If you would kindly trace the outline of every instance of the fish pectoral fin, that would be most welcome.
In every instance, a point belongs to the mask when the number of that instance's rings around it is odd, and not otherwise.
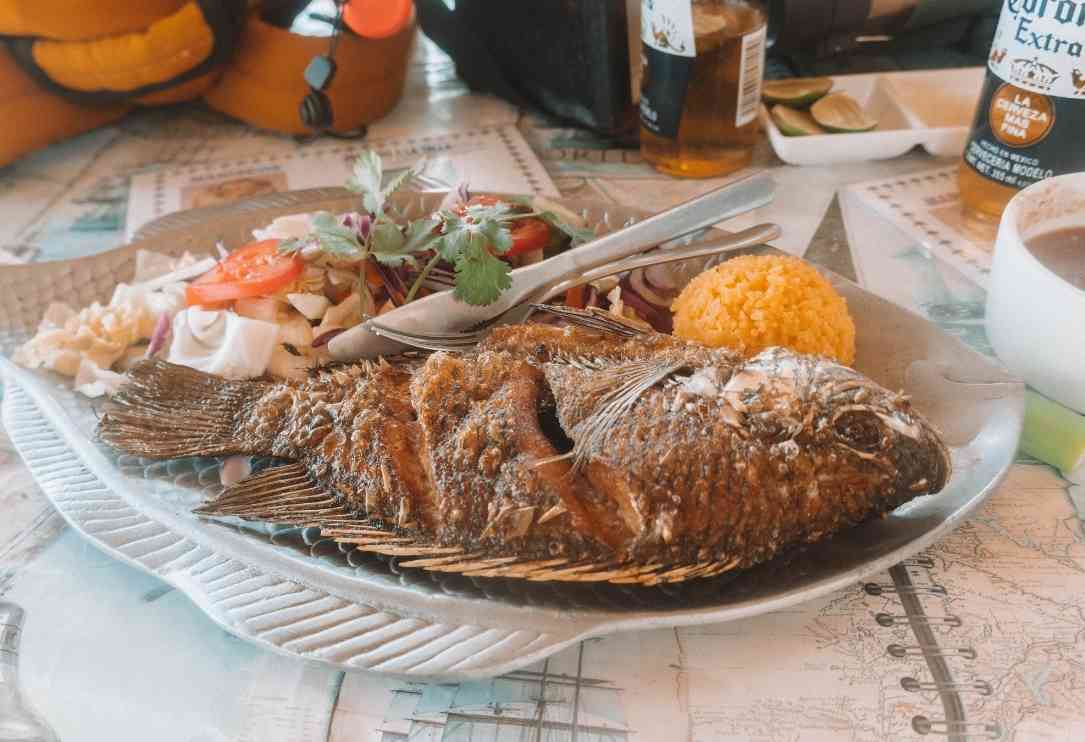
[[[572,449],[574,468],[581,469],[596,452],[605,448],[607,438],[613,428],[624,420],[648,391],[685,367],[684,361],[646,359],[598,366],[586,358],[550,362],[544,366],[544,374],[556,401],[560,423],[575,443]]]
[[[608,311],[593,307],[585,309],[578,309],[561,305],[537,304],[532,304],[532,309],[539,312],[554,315],[564,320],[570,324],[622,337],[633,337],[653,332],[652,328],[642,323],[612,314]]]
[[[349,515],[349,511],[341,504],[340,499],[315,483],[305,467],[296,462],[266,470],[229,487],[220,495],[195,509],[195,514],[211,516],[230,516],[299,526],[318,525],[330,519]]]

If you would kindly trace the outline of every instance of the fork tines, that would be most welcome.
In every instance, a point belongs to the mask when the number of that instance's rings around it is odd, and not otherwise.
[[[549,313],[569,321],[574,324],[594,329],[598,329],[625,337],[632,337],[644,334],[649,331],[630,320],[620,317],[597,307],[592,307],[585,309],[577,309],[561,305],[539,304],[531,304],[533,310]]]
[[[474,348],[481,340],[487,334],[485,330],[453,333],[418,333],[399,330],[387,326],[370,319],[368,326],[373,333],[396,342],[427,350],[453,352],[465,351]]]

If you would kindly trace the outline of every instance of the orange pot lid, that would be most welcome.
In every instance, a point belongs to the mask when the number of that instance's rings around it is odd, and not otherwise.
[[[409,24],[413,7],[413,0],[348,0],[343,10],[343,20],[347,26],[360,36],[375,39],[391,37],[404,29]]]

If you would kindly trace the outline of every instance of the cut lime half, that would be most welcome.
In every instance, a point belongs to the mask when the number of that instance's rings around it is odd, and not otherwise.
[[[808,112],[794,109],[778,103],[771,110],[771,116],[782,133],[787,136],[802,136],[822,134],[827,133],[813,118]]]
[[[856,101],[850,96],[844,93],[834,93],[815,102],[811,107],[810,112],[816,122],[825,129],[834,132],[844,132],[848,133],[869,131],[877,126],[877,121],[868,117]]]
[[[764,82],[762,88],[762,96],[764,101],[768,103],[778,103],[794,108],[806,108],[812,103],[829,93],[833,86],[833,81],[829,78],[819,77],[817,78],[799,78],[783,80],[769,80]]]

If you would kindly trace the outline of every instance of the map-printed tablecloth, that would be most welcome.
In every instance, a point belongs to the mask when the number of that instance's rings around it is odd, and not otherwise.
[[[0,596],[27,610],[21,653],[23,692],[63,740],[366,742],[461,740],[909,740],[942,731],[943,706],[922,658],[887,652],[890,644],[906,649],[916,641],[896,597],[856,586],[791,610],[722,625],[621,635],[582,644],[508,677],[462,684],[424,684],[338,671],[265,652],[222,632],[182,595],[141,572],[105,557],[62,523],[6,443],[0,445]],[[952,671],[968,722],[948,731],[1015,740],[1085,739],[1085,543],[1080,516],[1085,496],[1044,465],[1022,461],[986,507],[950,537],[905,567]],[[61,260],[122,244],[134,177],[200,163],[289,154],[313,145],[251,131],[198,108],[145,112],[7,167],[0,184],[0,261]],[[882,163],[834,168],[785,168],[762,148],[758,164],[775,168],[781,192],[774,204],[744,218],[744,224],[770,219],[786,228],[780,247],[826,263],[984,350],[982,290],[871,212],[835,195],[848,183],[950,165],[917,155]],[[398,109],[370,133],[375,138],[409,137],[517,125],[561,193],[658,209],[712,187],[713,181],[676,181],[657,175],[633,151],[515,110],[499,101],[466,93],[448,61],[423,41],[419,46],[407,96]]]

